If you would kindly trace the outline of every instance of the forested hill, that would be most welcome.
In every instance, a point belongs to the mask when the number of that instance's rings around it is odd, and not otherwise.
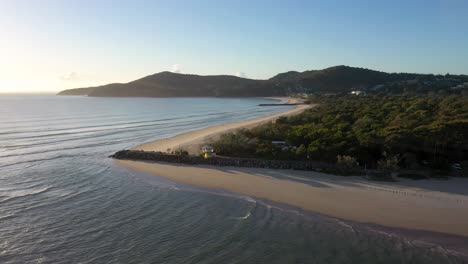
[[[127,83],[114,83],[95,87],[71,89],[62,91],[58,95],[79,95],[113,97],[245,97],[278,96],[296,93],[347,93],[354,90],[362,90],[372,92],[390,92],[394,91],[403,92],[421,92],[425,93],[442,89],[448,89],[465,84],[468,80],[468,76],[445,76],[399,73],[387,73],[367,69],[344,66],[336,66],[327,69],[301,72],[292,71],[279,74],[267,80],[256,80],[227,75],[205,76],[167,72],[163,72],[152,75]]]
[[[130,97],[134,96],[145,97],[222,97],[249,97],[260,96],[283,95],[282,89],[271,87],[266,80],[255,80],[226,75],[209,76],[205,76],[167,72],[162,72],[123,84],[110,84],[96,87],[73,89],[62,91],[58,95],[77,95],[100,96]]]
[[[274,83],[276,87],[282,87],[290,90],[291,92],[300,91],[311,93],[317,92],[320,93],[337,93],[348,92],[354,90],[363,90],[382,84],[394,81],[404,81],[414,79],[425,75],[417,74],[410,74],[406,73],[392,74],[367,69],[344,66],[336,66],[317,71],[293,72],[294,71],[279,74],[270,79],[270,82]]]

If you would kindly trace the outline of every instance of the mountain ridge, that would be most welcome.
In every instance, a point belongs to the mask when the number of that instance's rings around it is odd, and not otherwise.
[[[366,90],[381,84],[396,83],[416,79],[427,79],[435,75],[427,74],[403,73],[389,73],[362,68],[340,65],[318,70],[311,70],[302,72],[290,71],[278,74],[266,80],[258,80],[229,75],[208,75],[186,74],[165,71],[146,76],[127,83],[113,83],[92,87],[69,89],[61,91],[57,95],[82,95],[100,97],[248,97],[281,96],[293,93],[338,93],[349,92],[353,90]]]

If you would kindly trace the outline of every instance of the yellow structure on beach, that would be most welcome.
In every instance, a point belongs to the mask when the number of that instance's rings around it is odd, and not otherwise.
[[[214,148],[210,146],[206,145],[201,148],[202,154],[205,159],[211,158],[217,155],[216,154],[214,151]]]

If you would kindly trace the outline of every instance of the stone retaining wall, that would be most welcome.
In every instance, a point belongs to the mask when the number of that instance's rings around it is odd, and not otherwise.
[[[142,160],[159,162],[178,163],[193,165],[199,164],[200,165],[226,166],[241,167],[264,168],[279,169],[306,170],[314,171],[331,170],[336,169],[335,165],[326,163],[311,161],[293,161],[271,160],[252,159],[244,158],[216,157],[205,159],[199,156],[181,155],[177,155],[160,152],[156,152],[132,150],[122,150],[109,157],[117,159],[134,160]]]

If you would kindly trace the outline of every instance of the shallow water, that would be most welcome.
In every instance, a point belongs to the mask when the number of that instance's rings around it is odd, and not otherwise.
[[[141,174],[116,166],[107,156],[116,151],[142,143],[210,125],[256,117],[283,110],[276,107],[258,107],[263,99],[235,99],[179,98],[175,99],[62,97],[47,95],[0,95],[0,263],[414,263],[464,263],[465,257],[437,246],[420,243],[359,226],[246,197],[176,184],[160,178]]]

